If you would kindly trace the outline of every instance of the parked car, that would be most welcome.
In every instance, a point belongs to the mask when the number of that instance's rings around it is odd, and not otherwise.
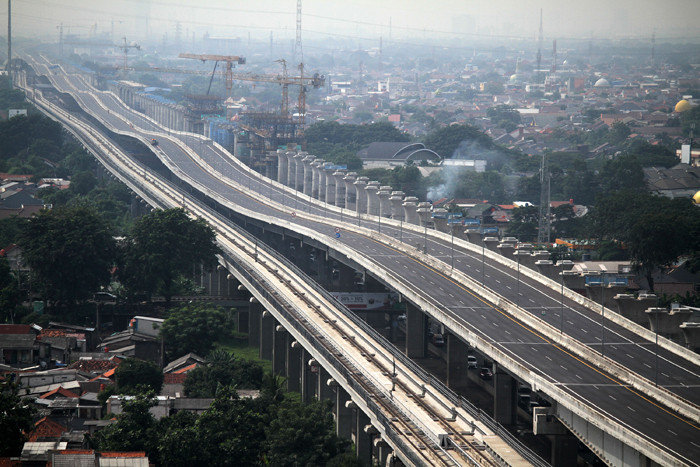
[[[478,368],[478,363],[477,358],[473,355],[468,355],[467,357],[467,361],[468,369],[474,369]]]
[[[443,346],[445,342],[444,340],[444,336],[441,334],[437,333],[432,335],[432,341],[433,345],[438,346]]]
[[[493,376],[491,369],[488,367],[482,367],[479,374],[480,377],[485,380],[491,380]]]

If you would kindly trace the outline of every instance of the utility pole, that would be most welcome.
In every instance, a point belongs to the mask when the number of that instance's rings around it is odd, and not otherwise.
[[[551,219],[550,194],[550,175],[547,160],[547,154],[543,153],[542,157],[540,173],[541,189],[541,193],[539,211],[538,242],[540,245],[550,241]]]

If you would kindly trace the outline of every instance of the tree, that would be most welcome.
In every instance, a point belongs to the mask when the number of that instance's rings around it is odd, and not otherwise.
[[[215,397],[218,389],[223,386],[229,386],[244,389],[260,389],[263,378],[263,370],[261,365],[256,362],[241,359],[223,350],[216,350],[208,356],[209,365],[195,368],[189,372],[184,384],[184,391],[187,396],[200,398]]]
[[[423,141],[426,147],[434,151],[444,158],[458,158],[471,155],[469,158],[475,158],[472,149],[491,151],[498,149],[490,137],[475,127],[468,125],[448,125],[437,130],[426,136]],[[464,154],[457,152],[461,149]],[[472,152],[470,155],[465,152]]]
[[[698,250],[698,237],[700,233],[700,211],[687,199],[671,199],[633,190],[625,190],[606,195],[600,199],[587,217],[589,233],[600,240],[614,241],[625,246],[635,267],[647,278],[649,289],[653,290],[653,273],[657,268],[666,266],[674,262],[682,255],[694,255]]]
[[[96,185],[97,181],[94,175],[91,171],[82,171],[77,173],[72,177],[70,186],[70,190],[77,194],[83,195],[87,195]]]
[[[108,285],[110,281],[110,271],[115,263],[116,255],[116,243],[112,235],[110,225],[99,216],[93,208],[83,203],[72,206],[42,211],[25,225],[19,241],[24,259],[28,264],[37,280],[35,283],[45,299],[63,303],[71,303],[88,298],[102,286]]]
[[[191,219],[182,207],[164,210],[156,210],[138,220],[129,235],[124,250],[124,270],[120,277],[131,293],[143,292],[149,296],[155,293],[161,293],[168,302],[175,292],[174,288],[177,278],[181,275],[190,274],[194,265],[203,264],[207,267],[212,267],[215,262],[215,255],[220,251],[215,242],[215,233],[203,219]]]
[[[629,136],[631,134],[631,130],[628,125],[620,121],[615,121],[612,125],[609,132],[608,136],[608,140],[613,144],[620,144],[624,142]]]
[[[239,398],[233,389],[229,387],[222,387],[209,408],[198,419],[196,424],[198,444],[197,461],[188,465],[205,465],[228,466],[257,465],[261,463],[264,442],[266,435],[265,427],[269,424],[276,406],[266,401]]]
[[[160,368],[152,362],[146,361],[136,358],[127,358],[116,368],[115,373],[118,390],[119,394],[138,394],[148,390],[152,391],[156,394],[160,393],[163,385],[164,377]]]
[[[164,343],[168,358],[177,358],[190,352],[205,355],[210,352],[216,341],[229,335],[232,327],[227,315],[221,308],[207,303],[191,303],[169,311],[160,330],[160,336]]]
[[[330,401],[314,402],[306,405],[285,401],[279,407],[276,418],[272,420],[266,431],[266,457],[271,465],[324,465],[331,459],[345,452],[350,441],[338,438],[335,432]]]
[[[2,441],[0,444],[0,457],[19,456],[26,438],[25,433],[28,433],[32,427],[32,418],[35,411],[32,406],[22,400],[19,395],[19,389],[16,384],[8,380],[2,380],[0,383],[0,438]]]
[[[598,176],[598,181],[600,188],[599,194],[606,194],[622,190],[632,190],[641,193],[646,192],[646,185],[642,168],[637,158],[631,155],[622,155],[606,161]]]
[[[150,412],[150,408],[158,405],[154,392],[142,393],[122,399],[122,413],[118,415],[116,423],[108,426],[97,432],[90,441],[95,449],[101,451],[144,451],[153,463],[158,457],[158,440],[157,421]]]

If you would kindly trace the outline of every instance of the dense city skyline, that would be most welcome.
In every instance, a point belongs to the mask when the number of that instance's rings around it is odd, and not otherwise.
[[[581,2],[544,0],[536,1],[502,0],[496,3],[464,0],[407,1],[387,0],[379,2],[357,0],[350,3],[333,0],[304,0],[302,6],[302,40],[319,41],[325,37],[363,41],[409,41],[534,40],[538,38],[541,9],[545,40],[590,39],[631,39],[650,40],[655,33],[658,41],[698,41],[700,37],[697,19],[700,15],[700,2],[688,0],[671,0],[666,2],[621,0],[612,3],[601,0]],[[293,0],[263,0],[254,4],[237,1],[203,0],[194,4],[183,0],[169,1],[120,0],[116,2],[79,0],[70,2],[60,0],[16,1],[12,3],[14,35],[56,38],[61,24],[65,33],[82,37],[110,34],[116,37],[128,36],[138,40],[149,39],[159,41],[166,37],[200,37],[206,33],[217,36],[251,38],[255,40],[267,40],[271,34],[279,40],[294,40],[296,35],[296,16],[297,2]],[[7,9],[0,10],[0,21],[6,21]]]

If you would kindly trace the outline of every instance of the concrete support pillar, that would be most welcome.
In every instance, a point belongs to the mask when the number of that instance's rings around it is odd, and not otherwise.
[[[401,221],[405,220],[404,215],[403,203],[404,193],[403,191],[392,191],[390,195],[389,200],[391,204],[391,213],[392,219]]]
[[[345,208],[346,192],[346,187],[344,179],[346,175],[346,171],[341,169],[333,172],[333,177],[335,181],[335,206],[342,208]]]
[[[303,160],[308,155],[302,152],[303,153],[298,153],[293,156],[296,162],[295,167],[294,188],[298,191],[303,192],[304,171],[304,167]]]
[[[496,236],[486,236],[483,238],[483,242],[485,245],[486,249],[487,249],[494,252],[499,252],[498,248],[497,248],[500,242],[500,239]]]
[[[315,393],[317,377],[317,373],[319,368],[318,362],[314,359],[311,356],[306,350],[303,350],[302,380],[301,385],[302,398],[301,399],[303,403],[310,403],[315,397]]]
[[[380,438],[374,438],[375,458],[378,466],[386,466],[388,456],[392,453],[392,449],[387,442]]]
[[[391,217],[392,204],[389,200],[393,189],[389,186],[381,186],[377,194],[379,198],[379,216],[386,218]]]
[[[443,208],[438,208],[433,210],[432,215],[433,222],[435,230],[441,232],[445,233],[449,233],[448,221],[449,215],[447,210]]]
[[[284,327],[275,322],[275,329],[273,333],[272,371],[274,375],[286,376],[286,362],[288,342],[288,334]]]
[[[316,159],[312,165],[312,171],[313,175],[312,184],[312,192],[311,196],[315,199],[321,199],[319,198],[321,191],[321,176],[322,168],[325,162],[321,159]]]
[[[682,342],[682,331],[680,326],[684,323],[690,321],[694,312],[688,308],[678,308],[670,310],[654,307],[646,310],[649,322],[650,330],[675,342]]]
[[[696,352],[700,349],[700,323],[696,322],[685,322],[680,325],[681,331],[685,340],[685,346],[689,349]]]
[[[303,350],[300,344],[288,333],[286,333],[287,346],[286,347],[286,361],[287,391],[290,392],[301,392],[302,368],[302,363]]]
[[[565,287],[581,292],[581,291],[585,290],[585,279],[583,275],[576,271],[564,270],[561,273],[563,277]],[[599,296],[597,301],[601,300]]]
[[[365,188],[366,193],[367,197],[367,214],[378,216],[379,212],[379,198],[377,194],[379,190],[380,185],[378,181],[370,181]]]
[[[494,396],[494,419],[498,422],[505,425],[511,425],[516,423],[517,409],[517,381],[511,376],[500,368],[495,362],[493,368]]]
[[[371,431],[364,428],[371,424],[369,417],[360,410],[357,410],[355,437],[356,454],[359,460],[365,465],[372,465],[372,440]]]
[[[313,191],[313,175],[314,170],[313,163],[316,158],[313,156],[306,156],[302,161],[304,168],[303,191],[304,194],[311,196]]]
[[[354,183],[356,194],[356,212],[360,214],[366,213],[367,209],[367,193],[365,189],[368,181],[368,177],[358,177]]]
[[[535,270],[541,274],[553,280],[559,281],[558,272],[554,264],[551,260],[537,260],[535,263]]]
[[[329,204],[335,203],[336,197],[336,180],[333,175],[336,170],[332,168],[324,168],[326,182],[325,187],[325,202]]]
[[[416,211],[418,216],[420,220],[419,224],[423,229],[423,238],[419,245],[416,245],[417,248],[421,248],[424,253],[428,253],[427,244],[427,232],[428,224],[431,218],[430,203],[426,202],[418,203]]]
[[[354,404],[351,400],[349,395],[342,387],[338,386],[336,389],[336,402],[334,407],[336,424],[336,433],[339,438],[350,440],[352,436],[353,408]]]
[[[296,170],[296,166],[297,162],[294,157],[296,153],[291,151],[286,151],[286,155],[288,163],[287,174],[287,178],[286,185],[289,187],[294,188],[295,184]]]
[[[646,311],[649,308],[655,307],[658,301],[658,297],[654,294],[639,294],[636,298],[634,294],[618,294],[613,297],[613,301],[617,304],[617,310],[622,316],[634,322],[647,328],[649,328],[649,320]]]
[[[614,299],[615,296],[625,291],[627,287],[626,285],[605,284],[604,278],[600,278],[598,282],[591,282],[585,283],[585,286],[587,297],[598,304],[602,304],[607,308],[615,309],[617,303]],[[585,274],[588,276],[597,276],[600,274]]]
[[[335,388],[337,387],[337,383],[333,380],[329,374],[323,367],[319,367],[317,383],[317,388],[316,392],[320,401],[331,400],[335,403]]]
[[[404,221],[410,224],[419,225],[420,223],[420,219],[417,213],[417,206],[418,198],[414,197],[406,197],[403,202],[404,216]]]
[[[515,251],[516,247],[516,244],[509,242],[502,242],[497,245],[497,251],[503,256],[510,259],[516,260],[514,256]]]
[[[343,179],[345,186],[345,208],[350,209],[356,209],[356,188],[354,184],[356,180],[357,173],[353,172],[348,172]]]
[[[446,346],[447,368],[447,376],[446,381],[448,387],[453,388],[462,384],[468,380],[468,367],[467,363],[468,345],[452,333],[447,333]]]
[[[326,176],[326,172],[324,167],[325,163],[324,161],[317,169],[319,174],[319,195],[318,199],[325,202],[326,200],[327,183]]]
[[[410,303],[406,303],[406,355],[411,358],[425,358],[427,351],[427,316],[417,307]]]
[[[266,360],[272,360],[273,354],[273,346],[275,321],[274,318],[266,309],[261,316],[260,333],[260,337],[259,358]]]
[[[262,316],[262,306],[255,300],[251,298],[251,302],[249,308],[249,321],[248,340],[249,346],[259,348],[261,333],[260,328]]]
[[[465,230],[466,237],[469,242],[474,244],[481,245],[483,242],[484,237],[480,229],[470,228]]]

